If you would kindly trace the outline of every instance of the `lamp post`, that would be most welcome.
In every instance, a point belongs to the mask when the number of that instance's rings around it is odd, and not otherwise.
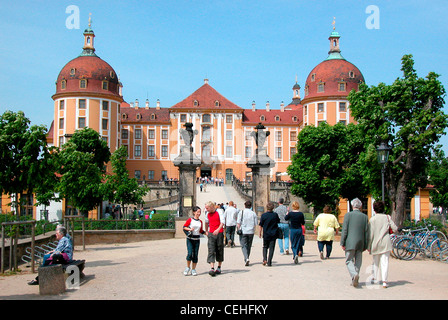
[[[381,142],[380,146],[378,146],[376,150],[377,152],[377,158],[379,163],[383,165],[381,170],[382,178],[382,201],[386,200],[385,199],[385,190],[384,192],[385,186],[384,176],[385,174],[385,166],[388,161],[389,154],[391,149],[386,143],[382,142]]]

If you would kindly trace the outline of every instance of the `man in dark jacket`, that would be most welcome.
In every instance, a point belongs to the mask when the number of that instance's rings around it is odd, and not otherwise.
[[[266,206],[267,212],[263,213],[261,217],[259,225],[260,227],[260,238],[263,237],[263,265],[272,266],[272,260],[275,248],[275,243],[277,239],[278,231],[278,224],[280,220],[277,214],[273,212],[274,206],[273,202],[269,202]]]
[[[368,218],[367,215],[361,212],[362,207],[362,203],[357,197],[350,202],[354,210],[348,213],[344,216],[343,229],[341,235],[341,239],[340,244],[345,252],[347,268],[350,274],[352,281],[352,285],[357,288],[358,284],[359,278],[359,273],[362,263],[362,253],[367,249],[369,232]]]

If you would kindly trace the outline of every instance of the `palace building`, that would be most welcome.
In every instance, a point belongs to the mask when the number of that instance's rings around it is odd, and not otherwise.
[[[318,126],[323,120],[331,125],[341,122],[346,124],[355,122],[350,113],[350,104],[347,97],[352,88],[357,90],[360,83],[365,81],[361,71],[341,55],[339,34],[334,28],[329,37],[330,48],[327,58],[311,70],[305,81],[303,100],[300,94],[301,86],[296,82],[292,87],[292,100],[287,104],[283,103],[275,108],[268,102],[260,109],[253,103],[247,107],[237,105],[219,92],[205,79],[202,85],[189,96],[172,106],[162,107],[160,101],[156,101],[154,106],[147,100],[142,103],[138,101],[126,102],[122,91],[123,86],[114,68],[96,54],[94,43],[95,35],[90,24],[84,32],[84,42],[81,54],[67,63],[57,76],[55,93],[52,97],[54,101],[54,119],[48,133],[48,143],[59,147],[67,141],[76,130],[88,127],[96,130],[107,143],[112,153],[120,146],[126,146],[128,151],[127,167],[130,175],[137,178],[140,182],[161,181],[168,179],[178,179],[178,169],[172,162],[179,154],[183,141],[179,131],[188,121],[198,133],[193,142],[194,153],[202,160],[196,175],[222,179],[226,184],[234,179],[247,180],[251,179],[246,163],[254,154],[256,145],[251,133],[260,122],[270,133],[265,145],[268,155],[276,162],[271,171],[271,181],[288,180],[286,170],[296,149],[297,137],[303,126],[310,125]],[[426,193],[414,198],[409,211],[429,212],[430,206],[427,190],[421,191]],[[340,208],[344,213],[348,210],[346,201],[341,201]],[[11,211],[2,204],[2,212]],[[62,204],[58,212],[65,211]],[[371,199],[367,207],[371,208]]]
[[[114,69],[95,53],[94,41],[95,35],[90,24],[84,33],[84,44],[82,53],[63,67],[57,78],[54,100],[54,120],[49,135],[49,141],[58,147],[69,139],[75,130],[89,127],[96,130],[108,144],[112,152],[122,145],[127,147],[129,157],[127,163],[130,174],[141,181],[155,181],[178,178],[178,170],[173,164],[173,160],[179,153],[183,143],[179,130],[189,121],[198,133],[194,141],[194,151],[202,161],[197,175],[212,177],[229,181],[235,177],[241,180],[250,178],[250,171],[246,166],[247,161],[253,156],[256,146],[250,134],[258,123],[262,123],[270,133],[266,144],[268,155],[277,163],[271,170],[271,180],[288,179],[285,174],[291,158],[296,151],[297,136],[303,125],[318,125],[322,120],[332,124],[339,122],[349,123],[354,121],[350,114],[347,96],[351,89],[356,88],[364,79],[358,68],[343,58],[339,48],[339,34],[334,30],[330,36],[330,50],[328,58],[313,69],[306,80],[304,100],[300,96],[300,85],[296,82],[292,88],[292,101],[288,104],[283,103],[273,109],[268,101],[263,108],[257,108],[254,102],[249,108],[239,106],[213,88],[208,79],[194,92],[183,100],[170,107],[162,107],[158,100],[153,107],[148,100],[142,103],[138,101],[126,102],[122,95],[122,85]]]

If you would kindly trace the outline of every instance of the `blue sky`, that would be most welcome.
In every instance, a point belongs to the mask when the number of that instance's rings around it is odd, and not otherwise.
[[[272,108],[279,108],[281,102],[290,103],[296,77],[303,90],[305,80],[311,70],[326,57],[329,49],[328,37],[332,30],[333,17],[336,17],[336,29],[341,35],[340,44],[343,56],[361,70],[369,86],[382,82],[389,84],[401,75],[401,57],[405,54],[413,54],[417,73],[422,77],[432,70],[440,75],[442,81],[447,88],[448,66],[446,62],[448,26],[445,19],[448,12],[448,0],[423,1],[419,0],[319,0],[207,0],[188,1],[156,0],[125,1],[109,0],[72,1],[34,0],[13,2],[0,0],[0,114],[6,110],[23,111],[33,124],[43,124],[49,127],[53,118],[53,102],[51,97],[55,92],[55,80],[63,66],[82,52],[83,31],[87,26],[90,12],[95,36],[96,53],[116,70],[124,86],[123,93],[126,102],[149,100],[152,107],[159,98],[162,107],[170,107],[185,98],[202,85],[205,77],[211,85],[227,98],[241,107],[250,108],[253,100],[262,109],[268,100]],[[66,10],[71,4],[79,8],[80,27],[69,29],[66,23],[71,16]],[[373,12],[365,10],[371,5],[376,6],[380,19],[371,20]],[[368,28],[366,22],[379,22],[379,29]],[[448,138],[442,140],[447,151]]]

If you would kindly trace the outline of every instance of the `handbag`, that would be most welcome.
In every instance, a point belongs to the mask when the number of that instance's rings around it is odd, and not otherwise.
[[[284,237],[283,230],[281,228],[277,228],[277,239],[283,239]]]
[[[389,234],[393,234],[394,232],[391,227],[390,222],[390,218],[388,215],[387,217],[389,225],[389,231],[388,229],[389,233]]]

